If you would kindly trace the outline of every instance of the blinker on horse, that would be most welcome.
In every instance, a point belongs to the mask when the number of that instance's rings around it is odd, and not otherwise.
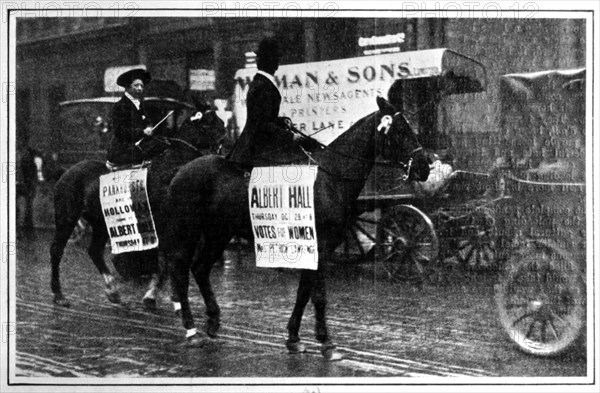
[[[169,190],[167,208],[169,218],[164,251],[172,267],[171,278],[175,296],[180,299],[182,320],[188,341],[192,344],[202,343],[202,338],[196,329],[188,298],[189,274],[191,270],[204,299],[208,316],[207,335],[214,338],[220,326],[220,310],[210,282],[210,274],[212,267],[234,235],[252,239],[252,232],[249,210],[248,180],[240,169],[223,158],[212,155],[199,158],[182,167],[172,181]],[[377,99],[379,110],[361,119],[328,146],[312,155],[319,168],[314,185],[314,204],[319,255],[327,255],[342,242],[345,225],[354,212],[353,208],[378,155],[399,164],[410,163],[409,180],[425,180],[429,173],[429,164],[416,137],[403,116],[381,97]],[[316,270],[301,270],[296,302],[287,326],[289,335],[286,344],[290,353],[304,352],[304,348],[299,335],[300,322],[306,305],[311,299],[315,309],[315,332],[317,340],[322,344],[322,355],[329,360],[336,360],[340,358],[329,335],[326,322],[326,291],[323,264],[321,260]]]
[[[69,303],[63,294],[60,279],[60,264],[65,247],[78,220],[82,217],[92,226],[92,237],[88,250],[88,254],[105,281],[105,290],[109,300],[115,303],[120,303],[120,297],[114,277],[104,261],[104,249],[109,236],[100,203],[99,176],[108,173],[104,162],[88,160],[77,163],[67,170],[56,183],[54,191],[55,223],[56,230],[50,251],[52,268],[51,286],[56,304],[69,307]],[[178,168],[185,163],[209,151],[215,153],[227,132],[222,121],[213,111],[208,111],[197,121],[186,120],[173,137],[161,139],[165,144],[165,151],[153,160],[147,177],[148,195],[159,239],[164,227],[164,218],[161,210],[169,183]],[[141,266],[145,272],[138,272],[152,275],[150,286],[143,299],[144,305],[150,308],[155,308],[155,299],[157,290],[166,279],[166,268],[158,261],[158,253],[156,249],[147,251],[128,253],[119,255],[137,255],[136,259],[143,259]],[[135,262],[134,258],[128,258],[127,263]],[[113,259],[113,264],[117,267],[118,259]]]

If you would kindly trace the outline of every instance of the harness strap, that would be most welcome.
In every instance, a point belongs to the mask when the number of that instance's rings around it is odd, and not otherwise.
[[[333,173],[320,165],[318,161],[313,158],[312,153],[308,151],[300,144],[297,145],[308,158],[309,164],[313,163],[318,166],[321,170],[330,175],[344,180],[353,181],[364,181],[368,179],[368,176],[361,178],[349,178]],[[320,145],[322,150],[326,149],[330,152],[339,156],[363,162],[370,162],[368,160],[338,151],[311,138],[313,135],[329,127],[326,127],[309,136],[300,133],[316,142]],[[412,155],[423,149],[422,147],[417,147],[411,151],[408,155],[410,157],[408,163],[398,162],[408,172],[401,177],[404,181],[409,178],[413,160]],[[388,124],[389,120],[391,125],[391,118],[389,115],[382,118],[382,121],[376,128],[378,132],[390,126]],[[264,157],[272,154],[276,152],[284,150],[284,147],[259,154],[258,157]],[[281,165],[286,163],[280,163],[272,162]],[[385,117],[390,118],[383,121]]]

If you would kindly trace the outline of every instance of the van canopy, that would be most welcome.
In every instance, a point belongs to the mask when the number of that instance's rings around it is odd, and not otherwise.
[[[502,75],[500,79],[500,106],[499,129],[503,154],[513,162],[521,166],[521,170],[541,169],[543,165],[562,163],[569,171],[553,172],[553,181],[570,182],[584,182],[585,167],[586,111],[586,68],[578,68]]]
[[[437,49],[432,49],[408,52],[403,52],[395,55],[401,58],[406,58],[406,73],[399,79],[408,80],[413,80],[417,82],[423,78],[437,78],[442,92],[447,95],[455,94],[474,93],[485,91],[487,83],[487,78],[485,68],[483,64],[469,57],[445,48],[439,48]]]
[[[551,70],[527,73],[517,73],[502,75],[500,79],[500,86],[501,102],[508,105],[517,102],[519,106],[524,105],[527,101],[544,102],[552,100],[551,94],[557,94],[567,100],[572,100],[573,96],[585,93],[586,68],[580,68],[578,69],[573,69]]]

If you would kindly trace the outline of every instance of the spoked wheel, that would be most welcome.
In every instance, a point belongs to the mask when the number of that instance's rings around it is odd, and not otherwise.
[[[496,288],[496,300],[501,323],[511,339],[519,349],[527,353],[540,356],[548,356],[560,354],[573,347],[583,333],[586,313],[585,307],[586,295],[585,284],[576,264],[565,252],[553,246],[538,242],[531,242],[520,249],[508,262],[508,269]]]
[[[335,256],[337,260],[342,259],[344,263],[350,261],[363,262],[373,258],[372,251],[377,241],[376,236],[376,228],[378,223],[377,218],[377,214],[373,212],[365,212],[356,218],[345,230],[343,242],[336,251]]]
[[[428,216],[412,205],[399,205],[392,208],[385,214],[380,222],[379,235],[378,260],[392,281],[414,281],[421,283],[431,272],[437,260],[439,249],[439,242],[432,223]]]
[[[477,269],[493,267],[496,261],[496,253],[495,240],[496,236],[494,216],[489,209],[478,209],[469,218],[469,228],[465,229],[466,234],[465,238],[458,240],[456,245],[457,249],[456,257],[458,258],[460,264],[465,267]]]

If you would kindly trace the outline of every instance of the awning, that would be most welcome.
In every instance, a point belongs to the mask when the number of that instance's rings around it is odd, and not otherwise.
[[[487,83],[487,77],[485,68],[483,64],[469,57],[445,48],[433,49],[398,53],[394,56],[401,58],[405,65],[405,74],[400,79],[408,80],[424,78],[431,78],[435,77],[440,78],[442,87],[445,94],[454,94],[475,93],[485,91]]]
[[[274,76],[276,84],[282,95],[282,100],[279,115],[289,117],[298,129],[305,131],[326,145],[343,133],[357,120],[377,110],[376,96],[390,97],[390,93],[402,92],[406,84],[408,97],[415,100],[421,96],[409,96],[413,92],[428,92],[428,102],[437,103],[437,99],[444,95],[483,92],[486,86],[486,75],[484,66],[476,61],[447,49],[431,49],[421,51],[403,52],[306,63],[286,64],[280,66]],[[237,133],[241,133],[246,121],[247,112],[245,99],[257,68],[245,68],[236,71],[234,93],[232,103]]]

